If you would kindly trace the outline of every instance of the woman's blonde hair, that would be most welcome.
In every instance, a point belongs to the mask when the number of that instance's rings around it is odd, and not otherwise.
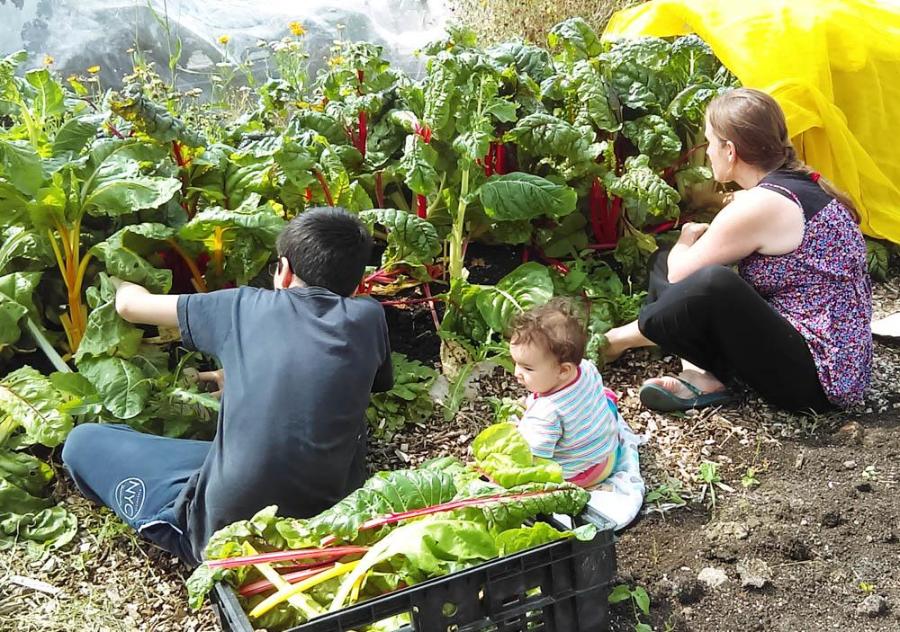
[[[807,174],[812,178],[815,173],[815,180],[824,191],[841,202],[859,222],[859,216],[853,203],[847,195],[835,187],[798,158],[789,136],[784,114],[778,103],[769,95],[761,91],[749,88],[738,88],[724,93],[713,99],[708,106],[705,118],[719,138],[733,143],[737,155],[745,162],[769,172],[778,169],[786,169]]]

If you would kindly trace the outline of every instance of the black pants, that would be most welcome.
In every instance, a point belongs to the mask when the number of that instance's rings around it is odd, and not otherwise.
[[[669,251],[657,251],[652,259],[648,297],[640,312],[638,325],[642,334],[667,352],[678,356],[711,373],[723,381],[737,377],[764,397],[769,403],[791,411],[813,410],[823,412],[833,409],[822,388],[811,353],[801,334],[731,268],[716,265],[703,268],[677,283],[668,283],[667,260]]]

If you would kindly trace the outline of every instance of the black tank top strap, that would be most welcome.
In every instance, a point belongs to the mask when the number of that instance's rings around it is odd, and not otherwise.
[[[769,173],[762,179],[758,185],[778,193],[797,203],[802,209],[807,222],[822,209],[830,203],[834,198],[826,192],[804,172],[785,169],[780,169]]]

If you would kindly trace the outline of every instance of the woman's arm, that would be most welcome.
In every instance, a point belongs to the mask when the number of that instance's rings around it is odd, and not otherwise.
[[[734,196],[734,200],[719,212],[710,224],[687,223],[683,226],[680,238],[670,252],[668,259],[668,280],[672,283],[680,281],[704,267],[711,265],[731,265],[760,249],[773,228],[783,224],[783,219],[775,216],[783,210],[779,204],[772,204],[771,193],[766,191],[748,190]]]

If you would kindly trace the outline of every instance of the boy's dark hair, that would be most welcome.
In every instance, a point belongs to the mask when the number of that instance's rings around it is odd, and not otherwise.
[[[276,244],[278,256],[286,258],[293,272],[308,286],[322,287],[342,296],[350,296],[356,289],[368,263],[373,246],[370,234],[359,218],[340,207],[318,207],[307,210],[289,222],[278,236]]]
[[[583,358],[587,341],[587,333],[578,311],[572,301],[564,298],[555,298],[545,304],[521,313],[513,320],[510,339],[511,344],[534,344],[542,347],[551,353],[559,363],[568,362],[578,365]]]

